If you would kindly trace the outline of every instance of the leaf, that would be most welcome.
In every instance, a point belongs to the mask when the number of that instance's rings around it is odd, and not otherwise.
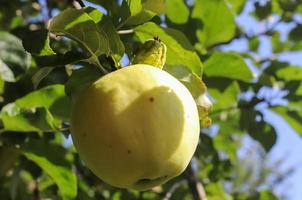
[[[0,59],[0,75],[1,79],[7,82],[15,82],[15,78],[13,73],[9,67],[1,60],[1,57]]]
[[[30,65],[31,59],[30,55],[25,51],[22,45],[22,43],[20,39],[11,34],[6,32],[0,31],[0,58],[13,72],[14,70],[15,77],[19,72],[19,74],[25,72],[23,71],[27,70]]]
[[[62,66],[80,61],[89,59],[89,56],[85,55],[82,53],[81,53],[69,51],[63,54],[58,53],[54,55],[36,56],[34,56],[34,58],[36,62],[39,67],[57,67]]]
[[[226,0],[229,5],[231,5],[231,7],[235,12],[240,13],[244,8],[246,1],[244,0]]]
[[[17,100],[16,101],[16,105],[21,108],[29,108],[42,107],[49,108],[59,99],[65,96],[64,90],[64,86],[62,85],[56,84],[58,85],[53,85],[42,88],[36,91],[34,91],[21,98]]]
[[[52,85],[30,93],[23,97],[16,100],[15,103],[8,104],[4,107],[1,112],[1,116],[4,126],[5,130],[25,132],[33,131],[35,132],[52,131],[57,130],[61,123],[61,120],[69,121],[70,109],[71,103],[65,94],[63,85]]]
[[[124,53],[125,49],[124,45],[119,36],[117,33],[117,31],[114,26],[113,24],[108,17],[103,17],[101,21],[99,23],[100,26],[104,31],[107,37],[109,42],[110,54],[112,55],[116,62],[118,62]]]
[[[289,39],[296,42],[300,42],[302,39],[302,25],[298,25],[290,31],[289,35]]]
[[[24,35],[24,36],[22,39],[22,43],[25,50],[34,55],[38,55],[42,56],[51,55],[55,54],[53,50],[51,48],[49,42],[49,33],[47,30],[43,29],[35,30],[33,31],[26,29]]]
[[[302,112],[298,112],[297,110],[288,109],[288,108],[280,106],[275,107],[271,108],[271,110],[278,114],[282,117],[283,117],[286,122],[296,131],[301,135],[302,135],[302,123],[301,125],[302,117]]]
[[[259,200],[278,200],[277,196],[271,191],[269,190],[261,190],[259,193]]]
[[[50,112],[46,109],[44,108],[26,109],[22,109],[17,106],[13,103],[11,103],[2,108],[1,115],[2,122],[4,127],[4,130],[8,131],[27,132],[44,132],[56,130],[60,123],[61,122],[55,119],[54,119]]]
[[[187,22],[189,17],[189,10],[183,0],[167,0],[166,3],[166,14],[169,20],[177,24],[183,24]]]
[[[99,70],[91,66],[87,66],[74,71],[73,71],[71,76],[65,85],[65,90],[67,95],[73,97],[74,97],[80,93],[87,87],[96,80],[101,77],[102,74],[101,74]]]
[[[163,1],[158,0],[159,6],[155,7],[150,4],[153,4],[157,2],[148,1],[144,2],[144,4],[142,4],[141,0],[134,0],[136,1],[130,0],[126,0],[122,2],[121,10],[121,14],[122,18],[121,21],[122,21],[118,28],[120,28],[124,25],[136,25],[144,23],[148,21],[153,18],[156,14],[156,13],[160,8],[160,4],[163,4]]]
[[[199,76],[201,75],[203,66],[199,58],[194,49],[188,40],[184,35],[184,34],[176,30],[168,28],[163,28],[151,22],[149,22],[142,25],[138,26],[134,28],[136,34],[142,43],[149,39],[154,37],[158,37],[166,44],[167,48],[167,55],[166,64],[171,65],[183,65],[187,67],[192,70],[195,74]]]
[[[277,77],[282,79],[286,81],[300,80],[298,81],[302,80],[302,69],[301,67],[291,66],[286,66],[288,67],[284,67],[280,69],[276,72]]]
[[[201,44],[206,47],[219,43],[229,41],[234,36],[236,27],[235,22],[234,16],[228,7],[225,0],[210,0],[212,1],[204,0],[200,0],[195,3],[192,13],[192,18],[196,18],[202,20],[203,24],[203,27],[197,31],[197,35]]]
[[[80,10],[69,8],[60,13],[60,14],[52,19],[49,28],[50,31],[58,35],[66,36],[78,42],[81,46],[88,54],[90,57],[89,61],[98,65],[100,65],[97,57],[102,54],[109,54],[109,44],[105,34],[97,25],[95,22],[96,19],[91,18],[91,16],[84,11],[86,10]]]
[[[176,78],[186,86],[192,95],[195,100],[197,106],[202,127],[207,127],[211,125],[211,120],[208,116],[212,107],[212,103],[211,102],[208,98],[206,94],[207,89],[203,81],[188,68],[184,66],[180,65],[166,65],[164,69],[166,71]]]
[[[249,113],[245,110],[241,110],[240,123],[240,125],[243,130],[247,130],[248,134],[254,139],[258,141],[264,148],[268,153],[276,142],[277,139],[277,135],[275,129],[270,125],[264,121],[263,120],[260,112],[257,112],[253,110],[249,110]],[[260,116],[261,117],[261,121],[255,119]]]
[[[35,90],[36,89],[41,81],[55,68],[53,67],[44,67],[40,69],[33,75],[32,80]]]
[[[261,5],[259,2],[255,2],[254,4],[255,8],[255,13],[257,17],[261,20],[266,18],[271,14],[272,10],[272,4],[269,0],[265,5]]]
[[[162,14],[166,11],[165,10],[166,5],[164,0],[145,0],[142,5],[145,10],[148,10],[158,14]]]
[[[207,194],[208,200],[216,200],[221,199],[228,200],[232,200],[232,197],[225,192],[223,187],[221,183],[219,182],[212,182],[214,183],[209,183],[205,188]]]
[[[258,37],[253,37],[255,38],[251,38],[249,41],[249,49],[252,51],[257,51],[259,47],[260,42]]]
[[[244,81],[250,81],[253,79],[253,75],[249,68],[240,55],[236,53],[229,53],[215,52],[204,64],[204,72],[207,76],[212,77],[222,77],[239,80]]]
[[[100,22],[101,21],[103,17],[103,13],[102,13],[98,10],[94,8],[90,7],[87,7],[83,8],[83,11],[87,13],[90,17],[96,24]]]
[[[42,88],[36,91],[32,92],[21,98],[17,100],[16,99],[16,104],[18,107],[27,109],[39,107],[43,107],[49,110],[54,117],[64,120],[69,121],[71,109],[71,103],[69,99],[65,94],[65,89],[63,85],[62,85],[56,84],[58,85],[53,85]]]
[[[215,110],[227,109],[231,107],[237,107],[237,103],[240,92],[239,84],[235,81],[227,81],[219,79],[214,79],[215,85],[214,85],[210,83],[208,85],[208,91],[211,96],[214,100],[214,104],[213,108],[215,113]],[[223,88],[219,89],[220,88],[215,86],[217,85],[223,85]]]
[[[65,158],[66,151],[63,147],[56,145],[52,143],[48,143],[44,142],[31,140],[25,144],[22,148],[22,152],[26,158],[32,161],[37,164],[40,168],[52,178],[59,188],[59,192],[63,200],[71,200],[76,198],[77,192],[77,182],[75,174],[72,170],[71,165]]]

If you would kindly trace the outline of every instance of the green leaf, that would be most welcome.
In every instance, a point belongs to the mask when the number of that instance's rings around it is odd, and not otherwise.
[[[121,24],[117,27],[121,28],[124,25],[136,25],[144,23],[148,21],[154,17],[158,12],[161,12],[161,9],[164,3],[163,0],[156,0],[159,2],[153,2],[150,0],[148,0],[143,3],[139,0],[134,1],[132,0],[127,0],[123,1],[121,9],[122,17]],[[154,6],[155,3],[157,3],[157,6]]]
[[[16,72],[20,74],[27,70],[30,65],[31,59],[30,55],[25,51],[22,45],[22,43],[20,39],[11,34],[6,32],[0,31],[0,47],[1,45],[0,52],[0,59],[13,71],[14,71],[15,76],[17,75]]]
[[[101,21],[103,17],[103,13],[102,13],[98,10],[94,8],[90,7],[87,7],[83,8],[83,11],[87,13],[90,17],[96,24],[100,22]]]
[[[200,76],[202,72],[202,64],[199,58],[194,49],[184,34],[176,30],[168,28],[163,28],[151,22],[149,22],[142,25],[138,26],[134,29],[136,34],[142,43],[149,39],[157,36],[166,44],[167,48],[167,55],[166,64],[171,65],[183,65],[187,67],[193,71],[196,75]]]
[[[270,151],[273,146],[276,142],[277,138],[277,135],[275,130],[272,126],[265,122],[262,117],[260,112],[257,112],[253,110],[241,110],[240,121],[240,125],[243,130],[246,130],[251,137],[259,142],[264,148],[267,152]],[[259,116],[262,118],[261,122],[256,120],[257,116]]]
[[[255,13],[258,18],[261,19],[261,20],[266,18],[271,14],[272,10],[272,5],[271,1],[267,1],[265,5],[261,5],[259,2],[255,2]]]
[[[244,0],[226,0],[226,1],[230,6],[231,4],[231,9],[238,13],[240,13],[243,9],[245,5],[246,1]]]
[[[302,120],[302,114],[301,110],[299,113],[297,110],[293,110],[285,107],[279,106],[277,107],[273,107],[271,110],[278,114],[282,117],[283,117],[286,122],[296,131],[301,135],[302,135],[302,126],[301,122]]]
[[[108,53],[112,55],[116,62],[118,62],[124,53],[125,49],[124,45],[119,36],[117,33],[117,31],[114,26],[113,24],[108,17],[103,17],[101,21],[99,23],[100,26],[104,31],[108,39],[109,43],[110,53]]]
[[[277,77],[282,79],[286,81],[298,80],[302,80],[302,69],[301,67],[291,66],[286,66],[288,67],[284,67],[280,69],[276,72]]]
[[[34,55],[38,55],[42,56],[51,55],[55,54],[53,50],[51,48],[49,42],[49,33],[48,31],[44,29],[39,29],[41,30],[29,31],[31,30],[26,30],[24,34],[25,35],[23,39],[22,37],[22,43],[25,50]]]
[[[69,99],[65,94],[65,89],[63,85],[53,85],[45,87],[36,91],[32,92],[25,96],[17,100],[16,101],[16,105],[21,108],[29,109],[39,107],[43,107],[49,110],[54,117],[64,120],[69,121],[71,109],[71,103]]]
[[[86,88],[103,75],[101,73],[98,69],[91,66],[87,66],[74,71],[73,71],[71,76],[65,85],[65,90],[67,95],[73,97],[77,96],[80,93]]]
[[[249,43],[249,49],[252,51],[257,51],[259,47],[260,42],[258,37],[255,37],[253,38],[248,41]]]
[[[50,31],[58,35],[66,36],[78,42],[81,46],[88,54],[90,57],[88,61],[97,65],[101,67],[101,66],[98,60],[98,56],[102,54],[109,54],[109,46],[108,39],[105,34],[103,30],[99,28],[95,22],[96,19],[94,19],[82,9],[80,10],[69,8],[60,13],[60,14],[52,19],[49,28]],[[95,14],[91,15],[95,17]],[[90,9],[89,13],[92,11]]]
[[[64,90],[64,86],[62,85],[56,84],[58,85],[53,85],[45,87],[36,91],[34,91],[21,98],[17,100],[16,101],[16,105],[21,108],[31,108],[40,107],[51,108],[51,107],[56,101],[65,96]]]
[[[244,81],[250,81],[253,79],[253,75],[249,68],[243,59],[239,54],[235,53],[229,53],[215,52],[204,64],[204,72],[207,76],[212,77],[222,77],[239,80]]]
[[[182,24],[186,23],[189,17],[189,10],[183,0],[167,0],[166,3],[166,14],[169,20],[177,24]]]
[[[202,20],[203,24],[203,27],[197,31],[197,35],[202,45],[206,47],[219,43],[229,41],[234,36],[236,28],[234,16],[228,6],[225,0],[210,0],[212,1],[204,0],[200,0],[196,2],[192,12],[192,18],[196,18]]]
[[[214,104],[213,108],[215,113],[215,110],[227,109],[232,107],[236,108],[237,106],[238,97],[240,92],[239,84],[235,81],[230,82],[223,80],[216,79],[214,80],[215,84],[208,84],[208,91],[211,96],[214,100]],[[223,88],[219,89],[216,85],[223,85]]]
[[[66,154],[66,150],[61,146],[56,145],[52,143],[48,143],[40,141],[30,140],[27,144],[22,147],[22,152],[26,158],[32,161],[38,165],[42,170],[52,178],[59,188],[59,192],[63,200],[71,200],[76,198],[77,192],[77,182],[75,174],[72,170],[71,165],[65,158]]]
[[[62,66],[80,61],[89,59],[89,56],[85,55],[82,53],[81,53],[69,51],[63,54],[58,53],[54,55],[36,56],[34,56],[34,58],[38,66],[43,67],[57,67]]]
[[[14,74],[13,73],[9,67],[1,60],[1,57],[0,60],[0,75],[1,79],[7,82],[14,82],[15,80]]]
[[[224,152],[232,162],[236,162],[238,158],[237,156],[238,150],[239,147],[240,149],[241,143],[239,139],[233,139],[239,135],[240,137],[243,133],[239,128],[239,112],[234,110],[231,112],[223,112],[215,118],[213,116],[213,121],[215,122],[219,121],[219,130],[218,134],[214,137],[214,144],[216,149],[220,152]],[[217,105],[214,105],[214,109],[215,107]]]
[[[47,109],[43,108],[26,109],[22,109],[15,104],[11,103],[2,108],[1,115],[2,122],[5,130],[7,131],[28,132],[44,132],[56,130],[60,123],[61,122],[56,119],[55,119]]]
[[[163,14],[165,11],[166,7],[165,0],[144,0],[142,5],[145,10],[148,10],[158,14]]]
[[[53,67],[44,67],[40,69],[32,76],[32,81],[35,89],[36,89],[41,81],[55,68]]]
[[[194,74],[190,69],[185,66],[179,65],[166,65],[164,69],[166,71],[176,78],[186,86],[192,95],[195,100],[199,113],[199,119],[200,117],[202,127],[207,127],[211,124],[211,120],[208,116],[212,107],[212,103],[211,102],[206,95],[206,87],[204,83],[201,79],[201,78]]]
[[[223,187],[221,183],[219,182],[214,182],[207,185],[206,185],[205,189],[207,194],[208,200],[217,200],[221,199],[228,200],[232,200],[232,197],[225,192]]]
[[[294,41],[299,42],[302,40],[302,25],[298,25],[293,29],[291,30],[289,34],[289,38]]]
[[[61,120],[69,121],[70,115],[70,109],[71,103],[65,94],[63,85],[52,85],[30,93],[23,97],[18,99],[13,103],[7,105],[3,108],[1,112],[1,116],[4,126],[5,130],[26,132],[31,131],[37,132],[57,130],[61,123]]]
[[[263,190],[259,192],[259,200],[278,200],[277,196],[275,195],[274,194],[272,191],[268,190]]]

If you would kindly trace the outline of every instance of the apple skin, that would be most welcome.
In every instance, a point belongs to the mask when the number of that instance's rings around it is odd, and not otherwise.
[[[192,96],[185,86],[167,72],[152,66],[143,64],[136,64],[115,71],[100,78],[77,97],[72,109],[71,132],[73,142],[81,158],[92,172],[105,182],[116,187],[140,190],[146,190],[163,183],[183,172],[194,154],[199,138],[200,127],[197,106]]]

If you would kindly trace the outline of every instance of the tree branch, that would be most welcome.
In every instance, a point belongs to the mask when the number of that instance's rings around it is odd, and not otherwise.
[[[83,1],[81,0],[74,0],[79,3],[79,4],[82,8],[86,6],[85,5]]]
[[[132,29],[128,29],[130,30],[121,30],[117,31],[117,33],[122,35],[123,34],[129,34],[134,33],[134,30]]]
[[[194,169],[193,163],[191,163],[195,161],[192,160],[189,164],[189,165],[186,170],[186,178],[194,200],[207,200],[207,199],[204,187],[203,186],[198,180],[196,173],[196,169]]]
[[[170,200],[174,192],[182,185],[186,183],[186,180],[183,180],[179,181],[172,185],[172,186],[165,195],[163,199],[164,200]]]
[[[85,7],[85,5],[82,0],[71,0],[70,2],[74,8],[79,9],[81,9]]]

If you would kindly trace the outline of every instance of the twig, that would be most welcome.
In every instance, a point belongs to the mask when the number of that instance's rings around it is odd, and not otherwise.
[[[35,184],[33,192],[34,200],[40,200],[41,198],[40,199],[40,194],[38,185],[38,181],[36,179],[34,183]]]
[[[130,30],[121,30],[117,31],[117,33],[122,35],[123,34],[129,34],[134,33],[134,30],[132,29],[128,29]]]
[[[122,28],[128,21],[131,17],[130,15],[129,17],[128,17],[122,22],[118,25],[116,29],[118,30]]]
[[[182,185],[186,183],[186,180],[182,180],[178,182],[177,182],[174,184],[172,186],[165,195],[163,199],[164,200],[170,200],[174,192]]]
[[[74,0],[79,3],[79,4],[82,8],[86,6],[85,5],[83,1],[81,0]]]
[[[195,170],[192,162],[194,161],[192,160],[186,170],[187,176],[187,181],[192,194],[194,200],[207,200],[207,199],[204,187],[203,186],[198,180],[196,173],[196,170]]]
[[[71,4],[72,4],[73,7],[77,9],[81,9],[85,7],[85,5],[82,0],[72,0]]]

